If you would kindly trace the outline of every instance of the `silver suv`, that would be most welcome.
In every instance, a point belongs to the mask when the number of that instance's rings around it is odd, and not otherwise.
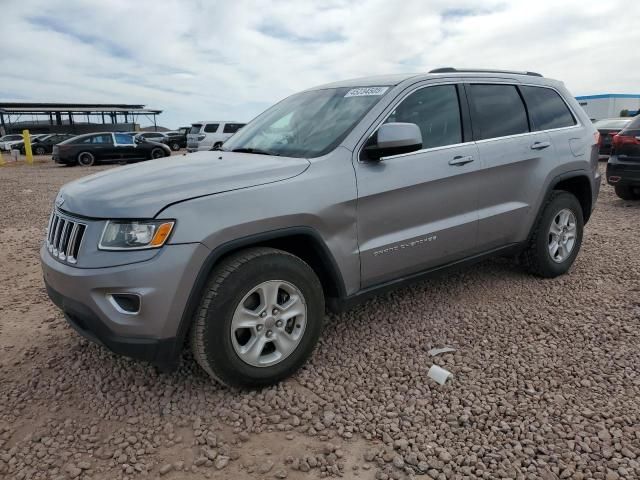
[[[226,384],[253,387],[274,383],[292,374],[308,359],[321,333],[326,307],[338,311],[370,294],[468,262],[495,255],[511,255],[538,277],[555,277],[568,271],[579,252],[584,226],[592,212],[599,192],[598,135],[593,125],[562,83],[528,72],[465,71],[447,68],[420,75],[381,76],[333,83],[295,94],[267,110],[226,142],[221,151],[197,152],[180,160],[163,159],[89,176],[64,186],[57,197],[40,257],[48,293],[77,331],[117,352],[167,368],[174,367],[186,342],[200,365],[213,377]]]

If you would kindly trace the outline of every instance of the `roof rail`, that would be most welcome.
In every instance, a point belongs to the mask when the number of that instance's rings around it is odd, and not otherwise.
[[[544,76],[536,72],[526,71],[495,70],[491,69],[459,69],[452,67],[443,67],[431,70],[427,73],[493,73],[499,73],[516,74],[542,77]]]

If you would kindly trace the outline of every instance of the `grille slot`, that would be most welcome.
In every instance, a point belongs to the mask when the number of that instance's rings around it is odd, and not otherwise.
[[[52,255],[59,260],[67,263],[74,264],[77,262],[77,258],[86,229],[86,225],[67,217],[62,216],[55,210],[52,214],[47,228],[46,241],[47,248]]]

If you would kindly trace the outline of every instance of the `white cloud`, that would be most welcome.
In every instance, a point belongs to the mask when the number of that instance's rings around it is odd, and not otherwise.
[[[0,100],[142,103],[165,111],[159,123],[174,127],[205,118],[234,118],[246,121],[282,97],[311,86],[340,79],[371,74],[424,71],[439,66],[477,67],[533,70],[564,81],[574,94],[614,92],[633,93],[640,91],[639,52],[635,46],[640,43],[640,2],[621,1],[486,1],[464,0],[453,4],[444,0],[391,2],[379,0],[361,1],[257,1],[239,0],[232,2],[135,1],[26,0],[2,6],[0,73]]]

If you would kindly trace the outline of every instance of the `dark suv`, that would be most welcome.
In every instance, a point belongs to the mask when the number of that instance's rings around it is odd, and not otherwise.
[[[177,151],[181,148],[187,148],[187,134],[191,127],[182,127],[177,130],[165,132],[167,138],[166,142],[170,147],[173,151]]]
[[[161,143],[144,140],[137,140],[131,134],[106,132],[104,133],[95,133],[78,136],[54,145],[52,159],[57,163],[72,165],[78,164],[84,166],[90,166],[102,161],[116,161],[124,163],[132,161],[161,158],[172,155],[169,147]]]
[[[638,115],[613,137],[611,151],[607,166],[607,180],[609,184],[613,186],[617,195],[624,200],[640,200],[640,115]]]

